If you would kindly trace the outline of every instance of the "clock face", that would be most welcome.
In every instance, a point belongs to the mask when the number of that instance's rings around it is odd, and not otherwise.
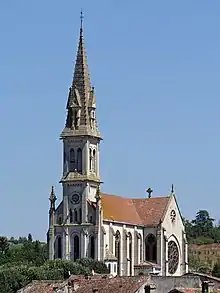
[[[77,193],[73,193],[75,194],[72,194],[71,198],[71,202],[74,204],[78,204],[79,203],[81,198],[79,194]]]

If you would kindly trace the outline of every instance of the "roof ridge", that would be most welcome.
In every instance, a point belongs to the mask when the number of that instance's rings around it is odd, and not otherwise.
[[[157,198],[156,199],[163,198],[167,198],[171,197],[169,195],[167,196],[157,196],[149,198],[145,197],[141,198],[142,197],[133,198],[135,197],[126,197],[115,194],[105,193],[107,192],[101,192],[102,195],[104,195],[118,197],[123,199],[132,200],[146,200],[144,199],[149,200],[153,199]]]

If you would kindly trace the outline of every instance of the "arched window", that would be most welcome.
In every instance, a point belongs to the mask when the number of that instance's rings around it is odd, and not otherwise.
[[[58,225],[61,225],[62,223],[62,216],[59,216],[58,219]]]
[[[153,234],[149,234],[146,238],[145,247],[145,260],[155,262],[157,262],[157,245],[156,238]]]
[[[79,222],[81,225],[82,221],[82,210],[83,209],[79,208]]]
[[[89,152],[89,170],[92,171],[92,151],[90,147]]]
[[[77,223],[78,221],[78,214],[76,209],[74,209],[74,222]]]
[[[128,248],[129,250],[128,251],[129,267],[129,274],[131,277],[132,273],[132,236],[130,232],[128,234],[128,241],[129,241],[128,245],[129,243]]]
[[[70,170],[71,172],[75,171],[75,166],[76,168],[75,163],[75,152],[73,148],[71,148],[70,151]]]
[[[109,262],[108,267],[108,271],[110,275],[111,272],[111,264]]]
[[[77,110],[73,110],[72,114],[73,112],[73,125],[74,129],[77,129],[79,125],[79,111]]]
[[[94,236],[91,236],[90,239],[90,256],[93,260],[95,257],[95,240]]]
[[[120,274],[120,268],[121,256],[120,252],[121,246],[121,239],[120,232],[118,231],[116,231],[115,240],[115,255],[117,259],[117,272],[119,276]]]
[[[80,248],[79,237],[80,236],[76,235],[74,237],[74,261],[75,261],[80,258]]]
[[[92,165],[92,171],[95,172],[96,170],[96,152],[94,148],[92,156],[92,163],[93,167]]]
[[[77,153],[77,171],[78,173],[82,173],[82,152],[81,148],[78,148]]]
[[[60,258],[61,260],[62,256],[62,241],[61,237],[58,237],[57,242],[57,252],[58,258]]]
[[[73,216],[72,209],[69,210],[69,215],[70,223],[73,223]]]

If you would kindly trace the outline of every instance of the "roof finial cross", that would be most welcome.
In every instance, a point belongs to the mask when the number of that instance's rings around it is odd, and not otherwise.
[[[172,184],[171,189],[171,194],[174,194],[174,184]]]
[[[83,27],[83,20],[84,18],[82,9],[81,8],[80,17],[80,27],[81,31]]]
[[[149,187],[146,191],[148,194],[148,198],[151,198],[151,193],[154,191],[150,188]]]

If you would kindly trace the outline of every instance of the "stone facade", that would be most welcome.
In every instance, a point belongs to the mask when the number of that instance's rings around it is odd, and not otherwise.
[[[96,113],[96,99],[94,91],[90,84],[90,79],[89,75],[82,27],[81,26],[79,43],[74,76],[67,103],[67,115],[66,124],[61,134],[61,138],[63,142],[63,169],[61,181],[63,188],[63,201],[55,208],[56,198],[52,189],[50,200],[51,204],[50,209],[48,237],[50,259],[59,258],[70,260],[89,257],[106,262],[113,275],[128,276],[133,276],[135,272],[134,267],[143,264],[147,261],[157,264],[160,269],[158,273],[163,276],[180,276],[188,271],[188,256],[186,236],[182,220],[173,190],[168,196],[160,197],[150,197],[129,199],[100,192],[100,185],[101,181],[99,167],[100,145],[102,138],[98,128]],[[110,260],[109,255],[113,256]]]

